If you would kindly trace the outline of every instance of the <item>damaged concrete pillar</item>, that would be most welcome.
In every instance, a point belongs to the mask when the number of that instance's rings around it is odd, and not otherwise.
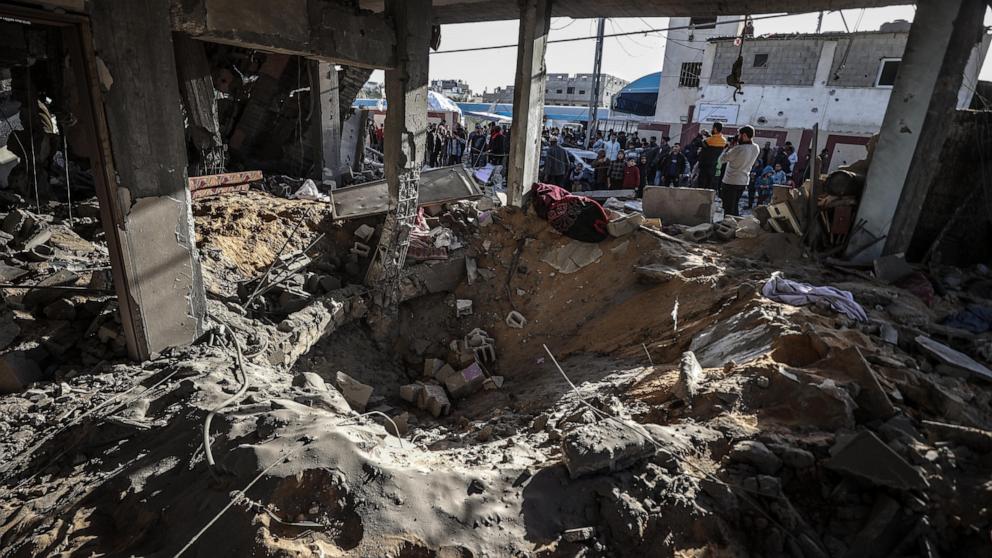
[[[950,116],[956,107],[965,69],[983,35],[984,0],[925,0],[917,3],[917,9],[868,173],[857,220],[864,220],[865,225],[852,236],[847,253],[858,261],[871,261],[884,254],[903,252],[908,248],[929,187],[939,166],[936,161],[953,120]]]
[[[398,303],[399,287],[399,272],[404,263],[419,197],[419,172],[424,158],[427,124],[427,111],[429,52],[431,36],[431,0],[386,0],[386,13],[395,24],[397,36],[397,68],[385,71],[385,84],[388,107],[385,123],[384,150],[384,171],[388,186],[389,208],[374,261],[367,278],[367,283],[378,287],[377,304],[393,310]]]
[[[340,91],[338,71],[335,63],[320,61],[314,63],[317,68],[317,83],[319,88],[318,101],[322,168],[330,170],[334,180],[340,185],[340,176],[343,170],[341,152],[342,124],[340,102]]]
[[[544,108],[546,71],[545,56],[548,35],[550,28],[552,0],[522,0],[521,5],[516,71],[513,101],[513,120],[510,142],[508,177],[508,204],[519,207],[523,204],[523,198],[537,178],[539,165],[541,132]]]
[[[198,166],[202,174],[217,174],[223,172],[224,161],[222,141],[212,75],[204,43],[177,32],[173,37],[174,42],[180,91],[188,120],[190,136],[201,156],[201,160]]]
[[[113,161],[109,172],[114,180],[101,194],[100,203],[109,205],[113,220],[104,224],[114,270],[114,280],[130,355],[141,360],[167,347],[188,344],[201,335],[205,309],[205,296],[196,249],[186,170],[187,164],[184,128],[169,14],[170,0],[90,0],[90,18]]]

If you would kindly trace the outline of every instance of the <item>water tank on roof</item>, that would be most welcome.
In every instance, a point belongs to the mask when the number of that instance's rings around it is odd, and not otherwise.
[[[879,30],[882,32],[894,33],[909,32],[912,24],[908,20],[899,19],[894,21],[883,23]]]

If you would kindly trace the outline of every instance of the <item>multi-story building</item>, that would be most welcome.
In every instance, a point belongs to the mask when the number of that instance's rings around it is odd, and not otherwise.
[[[818,127],[817,149],[827,148],[832,168],[864,158],[869,138],[880,130],[908,37],[910,24],[904,21],[888,22],[878,30],[846,33],[796,34],[747,37],[740,45],[741,17],[672,18],[672,27],[690,26],[669,32],[654,122],[641,125],[642,135],[665,135],[685,143],[715,122],[721,122],[729,132],[748,123],[757,129],[756,142],[778,145],[791,141],[803,161],[812,145],[814,124]],[[972,52],[965,68],[964,82],[959,94],[958,108],[969,107],[989,43],[989,34]],[[727,83],[737,58],[742,57],[741,91]]]
[[[382,82],[368,81],[362,86],[357,98],[372,99],[379,99],[384,98],[384,86]]]
[[[545,97],[545,105],[588,107],[593,87],[593,74],[578,74],[552,73],[547,75]],[[613,97],[629,82],[611,75],[602,73],[597,107],[611,107]],[[505,87],[498,87],[492,92],[483,93],[483,102],[496,103],[512,103],[514,86],[510,85]]]
[[[430,84],[430,89],[438,93],[442,94],[451,99],[458,102],[467,102],[473,100],[473,94],[469,86],[463,80],[443,79],[438,80],[432,80]]]

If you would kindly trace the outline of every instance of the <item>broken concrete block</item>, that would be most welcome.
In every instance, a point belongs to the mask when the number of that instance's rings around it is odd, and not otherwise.
[[[51,239],[52,235],[51,231],[47,228],[38,232],[25,241],[22,249],[25,251],[31,251],[40,246],[46,243]]]
[[[859,478],[872,484],[900,490],[923,490],[929,487],[929,483],[920,471],[906,461],[870,431],[865,430],[845,440],[838,441],[830,450],[831,458],[824,464],[830,469]]]
[[[967,447],[980,454],[992,453],[992,431],[934,421],[923,420],[922,423],[932,441],[949,440]]]
[[[0,357],[0,394],[14,393],[23,389],[28,385],[43,379],[43,373],[39,366],[22,351],[14,351]]]
[[[440,382],[444,383],[448,377],[456,373],[454,369],[451,365],[444,363],[440,368],[436,370],[433,376],[436,379]]]
[[[755,494],[771,498],[780,498],[782,494],[781,478],[768,475],[759,475],[757,476],[744,479],[741,486],[744,490]]]
[[[713,226],[713,233],[719,240],[726,241],[732,240],[736,234],[737,224],[735,220],[731,218],[728,218],[721,222],[717,223]]]
[[[504,376],[493,376],[486,379],[483,384],[484,389],[488,391],[493,391],[501,388],[504,382]]]
[[[655,186],[646,186],[643,193],[643,215],[648,218],[659,218],[666,224],[680,224],[692,226],[712,222],[716,195],[715,190],[705,189]]]
[[[563,274],[571,274],[588,265],[598,262],[603,255],[602,251],[596,243],[585,243],[577,240],[573,240],[563,246],[559,247],[552,247],[541,257],[541,261],[549,265]]]
[[[467,316],[472,314],[472,301],[465,299],[456,299],[456,317],[460,317]]]
[[[444,380],[445,386],[453,398],[460,398],[469,395],[480,389],[486,377],[478,363],[474,363],[465,369],[453,374],[448,375]]]
[[[527,321],[525,317],[517,311],[513,310],[506,316],[505,321],[508,326],[512,328],[518,329],[522,329],[526,325]]]
[[[7,214],[0,226],[0,230],[16,238],[20,234],[21,230],[28,221],[30,215],[25,211],[21,209],[14,209]]]
[[[565,435],[562,440],[562,452],[564,461],[571,478],[577,478],[585,474],[620,471],[654,454],[655,448],[647,431],[637,423],[615,419],[606,419],[595,423],[582,425]]]
[[[443,360],[435,358],[426,358],[424,361],[423,376],[427,378],[432,378],[436,376],[437,371],[441,369],[445,364]]]
[[[373,388],[356,380],[347,374],[339,371],[336,375],[336,381],[338,388],[352,409],[360,413],[365,413],[366,406],[373,393]]]
[[[782,453],[781,459],[786,465],[795,469],[805,469],[811,467],[815,464],[815,456],[809,451],[794,447],[787,447]]]
[[[445,415],[450,411],[450,401],[442,386],[434,384],[425,384],[419,394],[417,402],[417,407],[429,412],[436,418],[440,416]]]
[[[354,254],[360,257],[367,257],[371,251],[371,247],[365,243],[359,242],[355,242],[352,248],[351,247],[350,253]]]
[[[468,285],[473,285],[478,276],[478,267],[475,258],[469,257],[465,257],[466,277]]]
[[[679,377],[672,389],[672,394],[690,407],[697,391],[704,378],[704,373],[693,352],[689,351],[683,353],[680,363]]]
[[[684,232],[683,236],[687,239],[694,242],[703,242],[712,236],[714,228],[713,224],[709,223],[705,223],[691,227]]]
[[[730,452],[730,459],[736,462],[748,464],[753,466],[760,472],[764,474],[771,475],[775,474],[782,466],[782,460],[771,451],[766,445],[759,441],[751,440],[745,440],[737,443],[733,446]]]
[[[26,293],[22,300],[22,304],[27,308],[31,308],[47,304],[68,294],[66,291],[62,291],[55,289],[46,288],[42,289],[31,290]],[[47,287],[70,286],[75,284],[79,279],[79,275],[69,270],[65,269],[56,272],[42,280],[36,285],[40,287]]]
[[[837,352],[830,360],[836,362],[854,379],[860,389],[855,398],[858,408],[872,418],[884,420],[896,414],[897,410],[882,387],[874,370],[857,347],[851,347]]]
[[[565,530],[562,534],[562,538],[564,541],[576,543],[593,539],[595,536],[595,527],[585,527],[579,528]]]
[[[354,231],[354,236],[359,239],[364,243],[368,243],[369,241],[375,233],[375,228],[371,226],[366,224],[362,224]]]
[[[302,388],[309,391],[322,392],[327,391],[327,386],[322,377],[315,373],[311,372],[303,372],[293,377],[292,384],[293,386]]]
[[[424,388],[424,384],[418,382],[417,383],[400,386],[400,397],[405,401],[412,403],[416,403],[418,400],[421,392]]]
[[[752,216],[753,217],[747,217],[737,222],[735,234],[736,238],[755,238],[761,234],[761,224],[759,220]]]
[[[20,327],[16,324],[12,313],[8,312],[2,312],[0,315],[0,350],[6,349],[7,347],[11,345],[21,332]]]
[[[644,221],[644,216],[639,213],[631,213],[608,222],[607,229],[610,235],[614,237],[621,237],[632,233],[637,230]]]

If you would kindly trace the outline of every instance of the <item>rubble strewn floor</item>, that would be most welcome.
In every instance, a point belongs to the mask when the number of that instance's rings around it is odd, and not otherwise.
[[[981,300],[979,274],[944,292],[930,308],[910,292],[838,269],[809,265],[774,234],[715,247],[686,243],[646,228],[594,245],[577,246],[532,214],[506,209],[450,224],[465,247],[451,249],[444,261],[411,265],[396,335],[383,339],[366,320],[360,284],[364,261],[348,253],[358,223],[334,224],[320,204],[251,194],[197,202],[197,234],[210,293],[209,312],[214,329],[196,346],[168,351],[143,365],[106,363],[0,398],[4,444],[0,446],[0,556],[174,555],[192,541],[187,556],[781,556],[800,557],[986,555],[992,550],[992,395],[987,382],[920,349],[915,339],[925,334],[988,362],[989,334],[975,335],[936,324],[939,318],[965,302]],[[282,294],[250,314],[238,305],[238,284],[264,272],[301,216],[310,211],[288,249],[302,250],[324,233],[301,274],[332,278],[333,289],[300,288],[303,307],[289,313]],[[464,380],[471,387],[439,416],[404,399],[411,385],[428,384],[444,362],[458,371],[474,359],[458,341],[493,338],[496,359],[483,358],[486,381]],[[762,285],[777,270],[791,279],[850,290],[870,315],[863,324],[820,306],[792,307],[761,297]],[[212,417],[209,448],[217,466],[208,467],[202,428],[209,413],[248,383],[245,396]],[[522,329],[506,323],[511,310],[527,319]],[[457,316],[458,300],[472,300],[471,315]]]

